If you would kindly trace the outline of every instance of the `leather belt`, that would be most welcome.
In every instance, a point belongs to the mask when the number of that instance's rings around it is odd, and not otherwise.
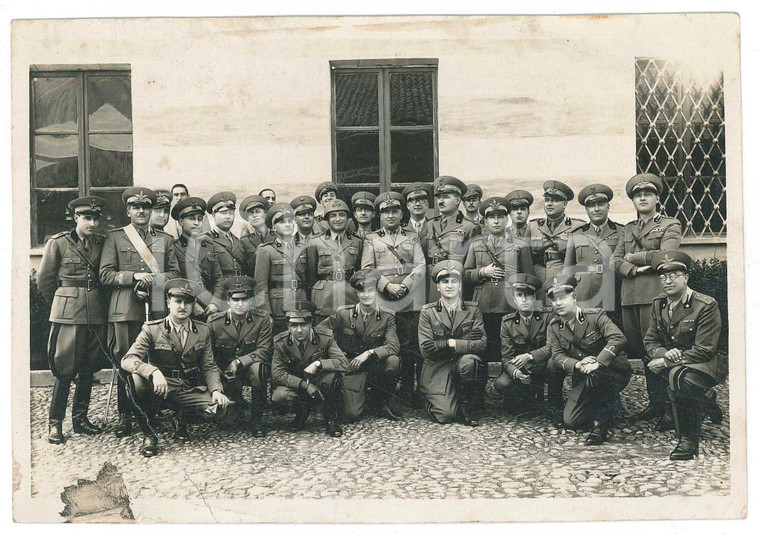
[[[63,280],[59,281],[59,287],[69,287],[84,288],[88,291],[90,291],[97,287],[97,280],[87,279],[89,280]]]
[[[172,369],[162,369],[159,367],[163,375],[168,378],[184,380],[186,378],[199,372],[199,367],[194,367],[187,369],[182,370]]]
[[[285,281],[277,283],[269,283],[269,289],[276,289],[289,288],[293,290],[299,289],[303,287],[300,281],[296,279],[293,279],[289,281]]]
[[[592,265],[581,267],[576,267],[576,273],[589,273],[604,274],[604,264],[595,264],[597,265]]]

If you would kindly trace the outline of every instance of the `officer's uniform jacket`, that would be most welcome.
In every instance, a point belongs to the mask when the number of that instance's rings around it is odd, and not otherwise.
[[[359,304],[339,307],[336,311],[322,322],[319,327],[327,328],[332,330],[337,343],[347,356],[355,357],[366,351],[373,351],[377,360],[382,360],[391,355],[398,355],[400,350],[400,343],[397,335],[395,317],[391,310],[379,307],[368,318],[365,325]]]
[[[205,323],[190,320],[190,328],[184,348],[176,333],[172,329],[168,318],[146,322],[136,339],[121,361],[122,368],[129,373],[135,373],[147,379],[158,368],[168,381],[179,380],[185,383],[185,387],[200,389],[208,388],[210,392],[223,390],[219,372],[213,356],[211,329]]]
[[[128,238],[123,228],[108,231],[103,246],[99,273],[101,282],[112,290],[108,314],[108,322],[145,321],[145,305],[134,294],[135,281],[133,276],[137,273],[150,273],[150,269],[140,256],[135,246]],[[148,227],[144,241],[158,263],[160,272],[153,275],[153,284],[151,290],[151,307],[153,312],[165,311],[166,305],[162,284],[167,280],[179,277],[180,273],[173,239],[166,233]]]
[[[621,236],[613,255],[613,267],[623,277],[621,292],[621,305],[649,305],[656,296],[662,291],[657,274],[652,271],[646,274],[633,275],[638,267],[650,265],[653,255],[660,250],[676,250],[681,244],[681,226],[677,219],[664,216],[658,213],[640,229],[637,219],[625,225]],[[633,254],[632,260],[627,261],[622,258],[629,253]]]
[[[476,215],[475,217],[471,217],[467,214],[465,214],[465,218],[474,224],[482,228],[483,227],[485,226],[485,218],[481,215]]]
[[[500,332],[502,363],[502,370],[511,377],[514,377],[514,372],[520,369],[509,362],[518,355],[529,353],[533,356],[533,361],[529,362],[523,367],[522,372],[532,374],[542,371],[551,357],[551,350],[547,341],[547,330],[548,324],[552,317],[551,311],[532,311],[529,326],[517,310],[505,315],[502,320]]]
[[[362,239],[353,234],[346,232],[340,246],[334,240],[332,231],[328,229],[325,233],[313,239],[307,250],[307,281],[311,289],[311,300],[317,307],[316,314],[326,316],[332,314],[337,306],[357,303],[356,291],[347,283],[351,276],[360,268],[362,253]]]
[[[319,235],[326,232],[330,229],[329,224],[327,220],[323,214],[315,214],[313,231],[314,235]],[[357,226],[353,219],[349,219],[346,229],[346,233],[353,233],[357,230]]]
[[[361,268],[369,268],[378,270],[380,274],[377,287],[380,294],[377,298],[381,305],[385,305],[397,312],[419,311],[425,300],[425,261],[422,249],[417,235],[399,228],[395,235],[390,234],[384,228],[367,235],[363,246]],[[410,291],[403,299],[403,305],[399,306],[388,305],[398,300],[391,298],[385,291],[388,283],[404,284]]]
[[[51,304],[50,321],[62,324],[104,324],[107,319],[107,298],[99,280],[98,272],[104,239],[101,235],[90,236],[90,253],[86,253],[74,228],[73,230],[59,233],[50,238],[45,246],[42,259],[37,276],[37,283],[45,299]]]
[[[526,222],[525,226],[521,229],[518,229],[514,224],[507,226],[507,233],[513,242],[520,247],[527,247],[530,251],[531,241],[530,222]]]
[[[592,308],[582,309],[578,307],[576,315],[575,324],[572,331],[560,317],[556,316],[550,320],[547,335],[552,355],[551,360],[556,368],[569,372],[574,372],[576,363],[588,356],[594,356],[599,364],[603,366],[602,371],[624,376],[630,376],[632,370],[624,350],[627,343],[625,336],[620,330],[609,318],[601,308]]]
[[[716,300],[711,297],[689,289],[681,302],[675,306],[672,316],[668,313],[668,301],[666,293],[659,295],[653,301],[648,330],[644,339],[647,354],[652,358],[662,358],[669,349],[679,348],[682,352],[682,357],[674,360],[664,358],[668,368],[684,366],[707,374],[719,383],[726,379],[728,370],[727,355],[718,352],[717,347],[722,325],[721,315]]]
[[[272,381],[274,385],[284,386],[296,391],[299,387],[301,380],[306,379],[304,369],[313,362],[320,361],[322,365],[322,372],[347,372],[349,361],[334,340],[332,331],[323,327],[312,328],[311,338],[307,339],[303,354],[299,350],[298,345],[289,332],[284,332],[274,337],[274,353],[272,363]]]
[[[438,262],[446,260],[454,260],[463,264],[471,241],[474,237],[480,235],[480,226],[465,217],[461,212],[457,212],[447,217],[439,215],[426,221],[424,232],[419,236],[427,267],[427,275],[429,280],[433,268]],[[431,284],[427,294],[427,301],[432,302],[439,298],[437,287]]]
[[[201,285],[204,290],[197,298],[198,302],[204,305],[208,305],[214,297],[220,303],[222,299],[222,286],[223,276],[216,252],[210,243],[199,240],[188,240],[184,235],[174,242],[180,273],[180,277],[191,280]]]
[[[257,250],[255,259],[254,282],[254,293],[258,306],[275,318],[283,318],[284,314],[281,309],[284,303],[295,301],[303,301],[307,299],[308,286],[306,280],[306,247],[299,241],[299,234],[293,237],[291,248],[278,237],[272,242],[261,245]]]
[[[486,335],[482,315],[476,302],[462,301],[461,306],[456,312],[452,323],[447,312],[439,300],[435,302],[424,305],[420,313],[418,333],[421,353],[426,360],[437,361],[448,361],[465,354],[481,355],[485,350],[486,346]],[[430,354],[424,350],[422,343],[428,340],[435,341],[456,339],[456,348],[448,347]]]
[[[539,218],[528,221],[530,237],[530,243],[533,260],[535,276],[542,280],[560,273],[563,269],[569,236],[586,223],[582,220],[565,216],[557,225],[554,230],[550,230],[548,218]]]
[[[464,264],[464,279],[474,285],[472,300],[477,303],[482,313],[503,313],[513,310],[511,286],[504,284],[510,276],[516,273],[525,273],[533,275],[533,267],[529,249],[521,247],[513,242],[509,235],[502,236],[500,246],[495,249],[490,236],[483,235],[475,238],[470,245]],[[480,270],[494,263],[505,270],[505,275],[503,279],[489,278],[481,275]]]
[[[228,232],[231,238],[231,242],[216,229],[213,227],[206,232],[200,235],[199,239],[204,242],[212,246],[218,258],[220,267],[224,278],[249,274],[251,269],[246,260],[246,257],[242,248],[240,239],[232,232]]]
[[[259,308],[252,308],[243,319],[238,330],[230,310],[211,315],[208,320],[208,324],[212,332],[214,353],[217,364],[223,371],[236,357],[245,369],[255,363],[271,363],[273,351],[273,337],[271,320],[268,313]]]
[[[417,228],[412,222],[410,218],[406,223],[402,224],[401,228],[410,233],[416,233],[420,238],[425,231],[425,228],[428,220],[426,216],[421,223]]]
[[[243,252],[243,260],[245,261],[247,268],[247,274],[250,278],[254,276],[255,258],[255,254],[258,247],[266,243],[272,242],[277,238],[273,229],[268,229],[266,233],[261,234],[254,230],[254,231],[240,238],[241,248]]]
[[[615,290],[615,272],[611,265],[611,259],[619,241],[622,227],[609,219],[601,228],[599,236],[591,223],[587,223],[571,234],[568,240],[563,271],[575,277],[578,282],[576,289],[577,299],[586,306],[595,307],[601,307],[609,311],[615,310],[616,301]]]

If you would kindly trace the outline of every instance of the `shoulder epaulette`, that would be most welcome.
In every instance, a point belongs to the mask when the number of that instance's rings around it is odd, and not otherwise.
[[[350,310],[354,308],[356,306],[354,305],[342,305],[338,307],[337,310]]]
[[[226,315],[226,311],[221,311],[223,312],[217,312],[212,314],[207,318],[207,322],[210,323],[222,318]]]
[[[165,318],[161,318],[163,319],[159,319],[147,321],[144,323],[147,325],[156,325],[164,322]]]
[[[278,334],[274,337],[273,341],[278,341],[284,339],[288,337],[290,333],[289,331],[285,331],[283,332]]]
[[[503,320],[509,320],[513,319],[519,314],[517,311],[513,311],[513,312],[508,313],[503,316]]]
[[[432,303],[424,304],[421,309],[422,310],[433,308],[436,306],[436,302],[434,302]]]
[[[381,306],[380,308],[379,306],[380,311],[390,314],[394,316],[395,316],[396,312],[392,310]]]
[[[463,304],[472,307],[478,307],[478,303],[473,301],[463,301]]]
[[[60,232],[55,234],[50,237],[51,240],[54,239],[60,238],[70,233],[72,231],[62,231]]]
[[[333,334],[333,330],[329,328],[318,326],[314,328],[314,332],[321,335],[332,336]]]
[[[250,312],[255,315],[264,317],[269,316],[269,313],[263,309],[258,307],[254,307],[250,309]]]
[[[549,325],[552,325],[560,323],[561,321],[560,317],[556,316],[555,316],[550,320]]]
[[[708,295],[695,291],[692,292],[692,297],[704,303],[709,304],[710,304],[716,301],[714,298]]]
[[[597,307],[591,307],[587,308],[583,308],[583,313],[585,313],[589,315],[597,315],[601,313],[606,312],[602,309]]]

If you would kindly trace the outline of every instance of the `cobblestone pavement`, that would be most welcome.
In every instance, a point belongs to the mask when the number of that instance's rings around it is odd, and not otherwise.
[[[343,437],[336,439],[324,435],[321,416],[310,420],[307,429],[299,433],[285,431],[291,416],[264,415],[273,428],[265,439],[253,440],[247,432],[220,432],[208,424],[192,426],[193,441],[181,444],[165,433],[160,436],[161,454],[148,460],[140,457],[141,434],[118,440],[111,432],[93,438],[72,433],[69,417],[63,428],[68,440],[63,447],[47,443],[46,418],[51,388],[32,388],[32,494],[38,497],[57,497],[65,486],[76,483],[78,478],[93,478],[106,461],[113,462],[122,474],[132,499],[150,500],[154,498],[189,500],[267,498],[411,498],[618,497],[672,495],[725,495],[729,493],[729,449],[728,386],[718,387],[718,401],[726,416],[721,426],[705,421],[698,460],[675,463],[667,458],[675,442],[673,432],[653,433],[653,423],[630,424],[621,420],[615,425],[609,442],[599,447],[584,446],[585,433],[554,429],[546,416],[537,415],[508,419],[501,412],[492,384],[488,386],[486,408],[481,414],[481,426],[473,429],[458,424],[437,425],[422,411],[404,410],[405,421],[396,423],[371,416],[346,427]],[[637,372],[622,395],[623,406],[628,414],[642,409],[645,392],[640,362],[633,362]],[[91,419],[102,417],[108,386],[99,385],[94,388]]]

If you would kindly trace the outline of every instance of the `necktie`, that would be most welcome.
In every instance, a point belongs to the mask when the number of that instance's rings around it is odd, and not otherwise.
[[[305,346],[303,342],[299,342],[301,343],[298,343],[298,346],[300,354],[303,355],[305,350]]]
[[[185,326],[180,326],[177,330],[183,349],[184,348],[187,338],[187,330]]]
[[[448,220],[446,219],[442,219],[441,228],[443,230],[445,230],[447,226]]]
[[[601,234],[601,227],[597,227],[595,225],[596,234],[598,238]]]
[[[85,253],[89,255],[90,251],[90,249],[89,238],[83,238],[82,241],[82,245],[85,252]]]

